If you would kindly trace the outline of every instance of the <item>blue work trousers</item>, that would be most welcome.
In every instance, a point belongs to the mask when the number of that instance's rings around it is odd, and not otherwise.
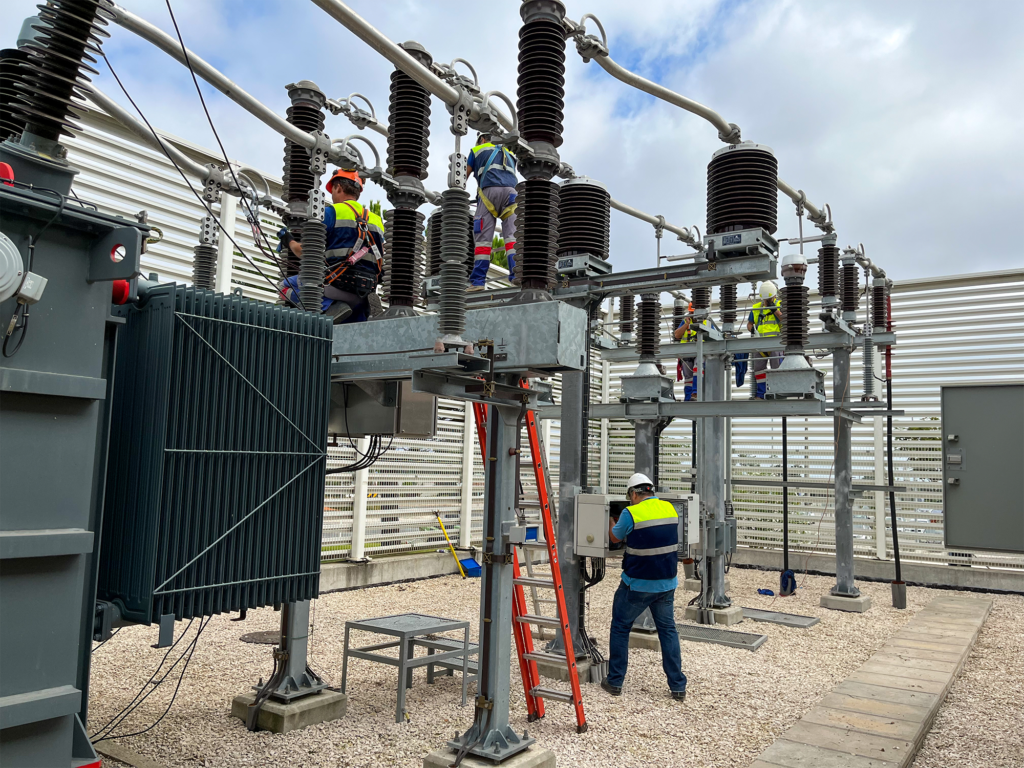
[[[662,592],[642,592],[631,590],[624,582],[620,582],[614,597],[609,646],[610,657],[607,681],[611,686],[622,687],[628,664],[629,635],[634,622],[646,608],[650,608],[657,630],[661,647],[663,668],[667,678],[670,692],[684,692],[688,681],[681,669],[681,653],[674,613],[674,590]]]

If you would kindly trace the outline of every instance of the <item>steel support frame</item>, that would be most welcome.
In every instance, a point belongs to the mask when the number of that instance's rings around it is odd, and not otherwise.
[[[280,650],[286,652],[287,657],[284,661],[285,668],[278,685],[270,694],[270,698],[287,703],[319,692],[327,687],[326,683],[308,668],[308,639],[310,612],[310,600],[282,604],[281,613],[281,637]]]
[[[830,594],[842,597],[857,597],[861,594],[854,582],[853,501],[854,495],[852,485],[852,421],[844,416],[841,410],[837,408],[834,414],[835,464],[835,527],[836,583]],[[851,348],[840,347],[833,350],[833,395],[835,402],[847,402],[850,397],[851,375]]]
[[[499,762],[528,748],[536,740],[526,734],[516,734],[509,724],[509,704],[512,643],[513,558],[507,536],[508,528],[516,522],[515,508],[518,490],[517,461],[518,436],[526,409],[525,403],[503,404],[491,401],[488,409],[487,454],[484,458],[485,482],[479,645],[480,649],[478,691],[472,727],[447,744],[451,749]]]
[[[559,565],[567,614],[574,646],[573,650],[577,658],[585,656],[580,630],[585,607],[581,597],[582,581],[580,571],[580,560],[574,551],[574,510],[575,496],[581,492],[583,480],[581,474],[583,437],[590,424],[584,425],[584,398],[589,397],[589,393],[584,391],[584,371],[572,371],[562,373],[561,408],[567,416],[561,419],[561,427],[559,447],[559,483],[557,531]],[[562,650],[561,635],[557,632],[553,649]]]
[[[721,526],[725,522],[726,478],[726,442],[725,415],[718,415],[702,419],[701,438],[702,442],[701,459],[698,465],[699,496],[705,505],[707,516]],[[726,378],[726,358],[720,355],[704,357],[704,399],[709,402],[725,402]],[[725,608],[731,606],[731,601],[725,593],[725,576],[726,554],[718,550],[711,559],[707,572],[711,580],[710,608]]]

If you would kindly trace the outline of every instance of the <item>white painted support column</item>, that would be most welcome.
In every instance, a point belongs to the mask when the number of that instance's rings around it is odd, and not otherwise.
[[[221,225],[224,229],[220,234],[218,245],[218,254],[215,287],[216,292],[225,294],[231,292],[231,286],[233,263],[233,244],[225,235],[225,231],[235,238],[235,230],[237,203],[237,198],[228,194],[221,194],[221,200],[219,218]]]
[[[356,472],[354,478],[353,501],[353,520],[350,559],[355,560],[365,559],[366,524],[368,483],[369,469],[363,469]],[[365,455],[369,447],[369,438],[359,438],[356,443],[358,452]]]
[[[471,547],[471,537],[473,498],[473,472],[475,429],[475,418],[472,403],[464,400],[464,420],[462,454],[462,470],[460,518],[460,530],[458,539],[460,547]]]

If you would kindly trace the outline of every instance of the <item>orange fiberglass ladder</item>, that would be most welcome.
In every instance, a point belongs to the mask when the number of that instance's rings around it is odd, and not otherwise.
[[[544,539],[542,543],[527,542],[527,546],[547,549],[552,578],[521,577],[518,549],[513,549],[513,630],[526,700],[529,722],[545,716],[544,698],[574,704],[578,733],[586,732],[587,727],[575,657],[572,653],[566,655],[534,650],[530,624],[560,628],[565,649],[573,648],[558,560],[557,545],[552,522],[548,481],[546,477],[541,444],[535,412],[529,409],[526,414],[526,427],[539,497]],[[541,686],[536,661],[566,664],[572,694]],[[553,589],[558,618],[528,613],[524,587]],[[488,405],[473,402],[475,420],[481,447],[481,456],[486,458],[486,432]]]

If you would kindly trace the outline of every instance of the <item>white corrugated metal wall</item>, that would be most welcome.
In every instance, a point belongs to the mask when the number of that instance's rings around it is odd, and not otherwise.
[[[906,415],[895,419],[896,482],[908,489],[897,496],[902,551],[909,560],[943,563],[964,561],[943,548],[938,387],[945,381],[970,382],[1021,381],[1024,377],[1024,269],[1007,272],[901,282],[893,291],[893,312],[899,343],[893,354],[894,402]],[[396,440],[391,450],[367,473],[329,475],[325,497],[324,560],[437,548],[444,543],[433,514],[439,511],[454,541],[480,540],[483,483],[478,444],[463,403],[441,400],[437,433],[433,440]],[[74,191],[104,211],[130,217],[144,208],[165,236],[143,258],[144,272],[157,272],[162,279],[191,283],[192,250],[204,210],[163,155],[142,145],[103,114],[88,113],[84,133],[68,141],[71,162],[81,170]],[[733,476],[737,479],[780,479],[780,420],[736,419],[733,424]],[[589,482],[619,493],[632,469],[632,429],[623,422],[591,423]],[[781,541],[781,491],[767,486],[736,486],[733,493],[743,546],[777,548]],[[789,419],[790,475],[820,482],[831,479],[832,419]],[[791,492],[791,541],[795,549],[811,552],[833,551],[832,496],[816,491]],[[891,545],[885,526],[885,496],[869,492],[854,507],[857,554],[888,558]],[[673,489],[687,487],[690,458],[690,421],[677,421],[662,436],[661,481]],[[882,429],[869,419],[854,428],[854,475],[863,482],[884,484]],[[237,250],[232,261],[231,285],[250,297],[273,300],[272,290]],[[234,216],[234,237],[245,253],[272,277],[274,267],[254,246],[252,231],[240,206]],[[553,489],[557,493],[559,423],[546,424]],[[620,376],[631,371],[632,365],[608,365],[607,400],[617,402]],[[976,553],[974,561],[999,567],[1024,568],[1024,558]],[[592,370],[591,400],[601,402],[604,365],[595,353]],[[354,447],[344,444],[330,448],[330,468],[353,461]],[[219,159],[207,150],[170,137],[201,164]],[[669,349],[671,306],[665,301],[662,350]],[[268,236],[281,226],[275,215],[259,212]],[[860,394],[859,353],[854,356],[853,394]],[[468,468],[463,461],[463,446],[470,446],[474,457]],[[532,495],[532,474],[523,473],[527,495]],[[733,397],[749,397],[749,385],[733,391]],[[831,378],[831,364],[825,359],[819,364]],[[354,510],[362,524],[353,536]],[[272,188],[279,192],[279,180],[270,178]]]

